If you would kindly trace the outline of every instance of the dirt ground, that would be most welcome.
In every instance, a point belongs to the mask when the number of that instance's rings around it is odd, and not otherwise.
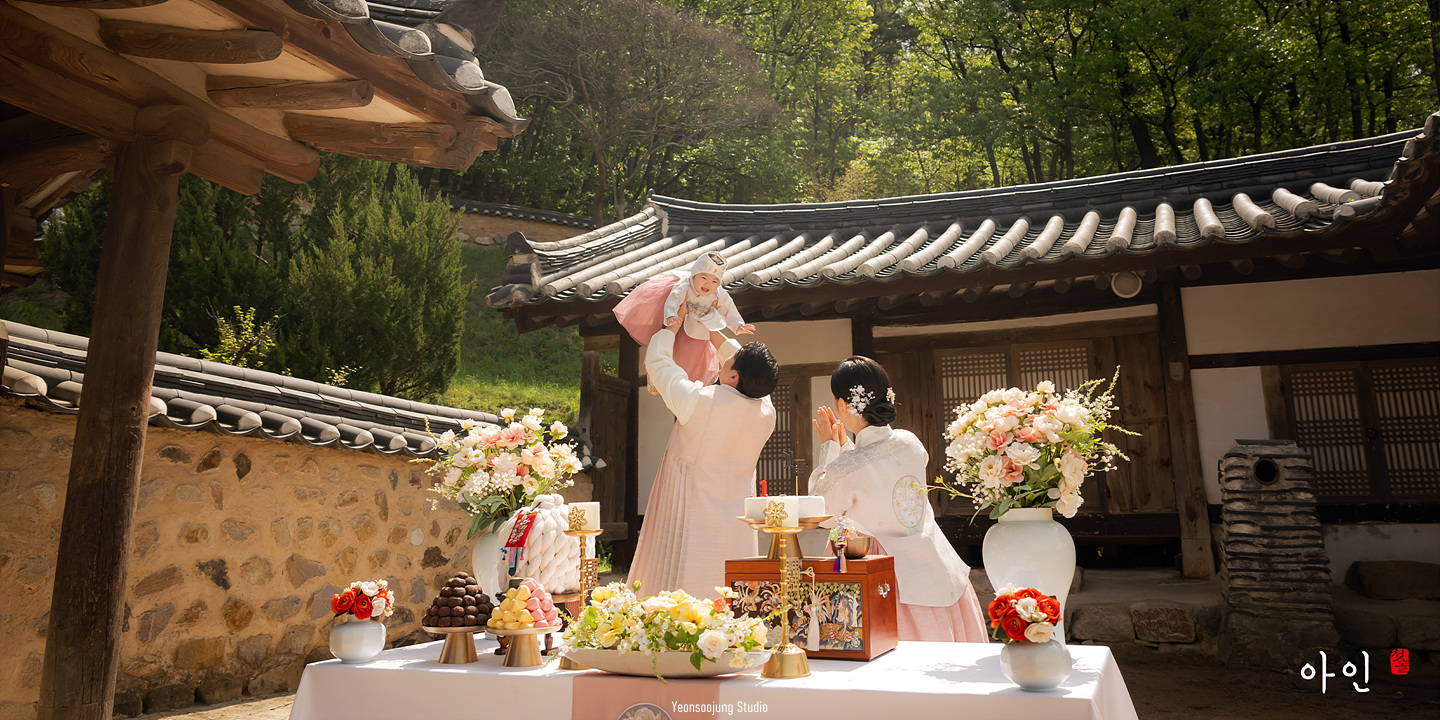
[[[1227,669],[1215,661],[1177,658],[1136,646],[1114,648],[1140,720],[1352,720],[1358,718],[1402,720],[1440,717],[1440,687],[1405,687],[1385,682],[1385,667],[1372,666],[1370,693],[1356,693],[1349,682],[1337,683],[1332,679],[1325,694],[1320,694],[1318,679],[1306,682],[1295,676],[1272,672]],[[140,716],[144,720],[286,720],[294,695],[282,694],[221,705]]]

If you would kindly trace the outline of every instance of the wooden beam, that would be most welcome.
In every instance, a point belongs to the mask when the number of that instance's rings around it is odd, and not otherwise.
[[[208,76],[207,81],[207,94],[210,100],[221,107],[248,108],[263,108],[289,110],[323,110],[362,107],[369,105],[373,99],[373,88],[368,80],[344,80],[325,82],[311,82],[237,76]]]
[[[1035,282],[1013,283],[1008,288],[1007,293],[1009,297],[1017,299],[1025,295],[1028,291],[1034,287]]]
[[[874,325],[874,319],[870,313],[866,312],[851,317],[851,354],[874,358],[875,349],[873,329]]]
[[[8,260],[8,249],[11,234],[9,230],[12,223],[12,219],[16,214],[16,192],[14,188],[0,187],[0,233],[4,233],[0,238],[0,273],[4,273]],[[5,346],[0,345],[0,368],[4,367]],[[0,343],[6,340],[3,322],[0,324]],[[4,280],[0,280],[0,287],[3,287]]]
[[[1163,365],[1164,389],[1169,420],[1174,492],[1180,524],[1183,574],[1186,578],[1207,579],[1214,575],[1215,569],[1213,561],[1204,487],[1205,473],[1201,464],[1195,406],[1180,289],[1171,276],[1161,288],[1157,316]]]
[[[919,335],[885,336],[875,338],[874,345],[880,350],[890,352],[904,352],[935,348],[993,347],[1033,341],[1035,337],[1043,336],[1046,342],[1141,334],[1157,331],[1157,319],[1153,316],[1073,323],[1040,327],[1023,327],[965,332]]]
[[[447,148],[456,143],[457,133],[454,126],[442,123],[389,123],[369,122],[322,116],[286,113],[283,124],[292,139],[312,145],[321,150],[348,153],[353,150],[382,152],[400,149]]]
[[[265,165],[257,159],[225,144],[212,142],[196,148],[193,155],[190,171],[196,175],[233,191],[246,195],[254,195],[261,191],[265,172]]]
[[[1061,278],[1054,281],[1053,288],[1056,293],[1062,295],[1068,292],[1074,284],[1073,278]]]
[[[55,123],[55,127],[67,133],[46,140],[29,143],[10,143],[0,148],[0,186],[18,187],[70,172],[80,171],[91,172],[105,167],[108,159],[113,153],[115,144],[111,141],[89,135]]]
[[[279,35],[263,30],[202,30],[161,25],[135,21],[102,18],[99,27],[99,37],[110,50],[126,55],[183,62],[223,64],[246,64],[269,61],[278,58],[285,47]]]
[[[203,117],[146,108],[132,122],[157,132],[120,147],[115,161],[86,367],[89,388],[79,409],[57,555],[41,679],[38,717],[46,720],[79,718],[105,720],[112,716],[137,490],[140,476],[179,179],[174,169],[172,145]],[[150,126],[150,120],[171,125]]]
[[[122,143],[135,139],[133,119],[140,108],[158,103],[183,105],[203,115],[211,126],[213,138],[263,162],[268,172],[293,182],[308,182],[318,168],[319,157],[313,148],[263,131],[218,108],[145,67],[104,48],[60,30],[5,2],[0,7],[0,99],[93,135]]]
[[[116,10],[114,9],[129,9],[155,6],[163,3],[168,0],[22,0],[24,1],[53,7],[97,9]]]

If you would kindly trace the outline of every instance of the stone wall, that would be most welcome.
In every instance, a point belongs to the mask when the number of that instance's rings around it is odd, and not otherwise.
[[[518,218],[488,215],[472,212],[456,212],[460,225],[457,236],[462,241],[485,246],[503,246],[505,238],[512,232],[521,232],[531,241],[554,242],[585,233],[587,229]]]
[[[135,521],[118,681],[117,713],[129,714],[296,688],[305,662],[329,659],[330,596],[354,580],[386,578],[399,604],[387,624],[389,641],[407,644],[422,637],[417,620],[434,589],[456,570],[469,568],[468,516],[455,505],[428,492],[430,477],[408,459],[276,441],[152,427],[148,432]],[[32,409],[15,399],[0,399],[0,641],[8,660],[0,664],[0,719],[35,717],[54,569],[75,424],[74,417]]]

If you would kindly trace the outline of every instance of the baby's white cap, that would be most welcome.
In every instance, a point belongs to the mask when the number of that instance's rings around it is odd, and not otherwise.
[[[690,271],[692,275],[703,273],[708,273],[722,278],[726,261],[724,257],[714,252],[707,252],[700,256],[691,266]]]

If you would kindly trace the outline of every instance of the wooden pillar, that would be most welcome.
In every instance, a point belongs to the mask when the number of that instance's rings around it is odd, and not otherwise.
[[[116,156],[85,373],[86,390],[80,405],[56,565],[39,703],[40,720],[111,720],[137,487],[141,467],[179,178],[189,162],[189,151],[209,137],[208,123],[191,109],[167,106],[142,109],[136,116],[138,139],[121,147]]]
[[[1174,489],[1181,534],[1183,575],[1188,578],[1207,579],[1215,573],[1204,486],[1206,474],[1201,465],[1195,410],[1180,289],[1171,274],[1161,285],[1158,319],[1165,392],[1169,417]]]
[[[624,543],[615,547],[613,555],[615,566],[628,568],[634,556],[641,527],[638,503],[638,448],[639,422],[638,413],[639,393],[643,391],[639,381],[641,356],[640,347],[627,333],[621,332],[619,338],[618,372],[620,378],[629,384],[626,408],[626,467],[624,500],[625,504],[625,517],[629,530],[629,537]]]
[[[867,309],[851,317],[852,355],[857,355],[874,358],[873,325],[873,318]]]
[[[3,294],[3,282],[4,270],[7,254],[7,248],[10,239],[9,234],[10,222],[14,209],[16,191],[9,187],[0,187],[0,294]],[[3,323],[0,323],[0,368],[4,368],[8,351],[8,333]]]

